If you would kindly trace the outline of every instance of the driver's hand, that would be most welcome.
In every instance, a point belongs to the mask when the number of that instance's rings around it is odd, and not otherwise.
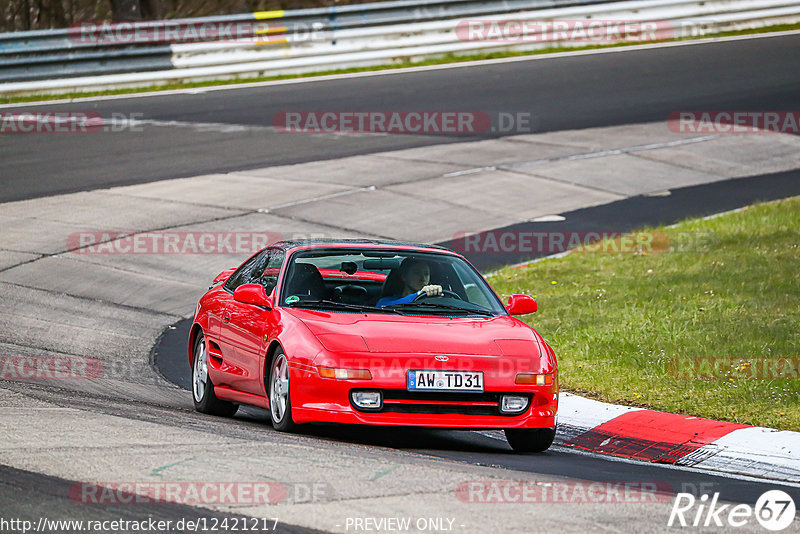
[[[426,285],[417,293],[420,295],[425,295],[429,297],[435,296],[439,296],[443,294],[442,287],[441,285]]]

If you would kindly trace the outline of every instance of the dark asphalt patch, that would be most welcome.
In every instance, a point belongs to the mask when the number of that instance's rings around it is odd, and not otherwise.
[[[629,231],[639,228],[673,224],[687,218],[706,216],[747,206],[757,202],[775,200],[800,195],[800,169],[783,172],[728,180],[670,190],[669,196],[635,196],[603,205],[562,213],[564,221],[518,223],[478,234],[477,243],[486,243],[486,234],[502,235],[506,232],[515,235],[534,232],[567,234],[571,232],[583,234],[593,231]],[[547,256],[548,252],[539,253],[480,251],[469,250],[469,244],[461,239],[436,243],[460,252],[477,268],[482,271]]]
[[[273,531],[273,521],[268,521],[267,528],[262,528],[260,522],[256,525],[252,517],[238,514],[218,512],[213,510],[169,502],[114,504],[87,504],[76,498],[75,489],[79,482],[0,465],[0,502],[2,506],[2,519],[9,520],[29,521],[36,527],[42,517],[52,521],[64,520],[81,521],[147,521],[151,518],[155,521],[171,521],[173,526],[182,520],[195,522],[205,520],[208,526],[227,519],[230,525],[238,524],[240,529],[247,519],[248,531],[293,534],[313,534],[321,531],[278,522]],[[56,529],[52,527],[41,532],[80,533],[81,529],[69,528]],[[131,494],[120,495],[125,500],[134,498]],[[170,530],[167,532],[183,532],[184,530]],[[127,529],[116,532],[131,532]],[[11,532],[23,530],[13,528]],[[228,532],[220,528],[219,532]]]

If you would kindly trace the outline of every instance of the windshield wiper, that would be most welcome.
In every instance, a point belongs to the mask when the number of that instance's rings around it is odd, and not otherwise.
[[[430,302],[409,302],[407,303],[395,304],[387,306],[388,308],[409,307],[422,307],[455,310],[468,313],[491,317],[496,317],[495,313],[487,310],[467,308],[445,304],[441,304]]]
[[[322,305],[347,309],[357,311],[387,312],[401,315],[405,315],[400,311],[395,309],[384,307],[377,307],[365,305],[342,303],[324,299],[314,299],[310,300],[302,300],[290,305],[293,307],[297,307],[310,304],[313,305]]]

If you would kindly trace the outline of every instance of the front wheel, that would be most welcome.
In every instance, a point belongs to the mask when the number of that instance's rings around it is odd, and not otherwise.
[[[515,452],[533,452],[538,453],[547,450],[553,442],[556,432],[555,428],[542,428],[540,429],[505,429],[506,438],[509,444]]]
[[[199,333],[195,342],[193,354],[194,358],[192,368],[192,386],[194,405],[196,410],[203,413],[227,417],[233,416],[238,409],[238,405],[228,402],[220,400],[216,397],[213,384],[208,373],[208,355],[206,345],[204,339],[204,335]]]
[[[292,418],[289,379],[289,372],[288,361],[282,350],[278,349],[274,355],[272,361],[270,368],[269,381],[269,405],[271,418],[273,426],[276,430],[283,432],[293,432],[297,427]]]

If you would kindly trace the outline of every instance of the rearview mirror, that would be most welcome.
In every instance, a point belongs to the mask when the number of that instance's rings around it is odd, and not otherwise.
[[[346,261],[341,263],[340,271],[344,272],[349,275],[352,275],[356,273],[358,269],[357,263],[350,261]]]
[[[264,287],[259,284],[243,284],[236,288],[233,295],[235,301],[262,307],[269,309],[273,309],[273,302],[271,296],[266,295]]]
[[[515,294],[510,296],[506,308],[509,314],[514,315],[523,315],[533,313],[537,311],[537,303],[532,297],[520,294]]]

